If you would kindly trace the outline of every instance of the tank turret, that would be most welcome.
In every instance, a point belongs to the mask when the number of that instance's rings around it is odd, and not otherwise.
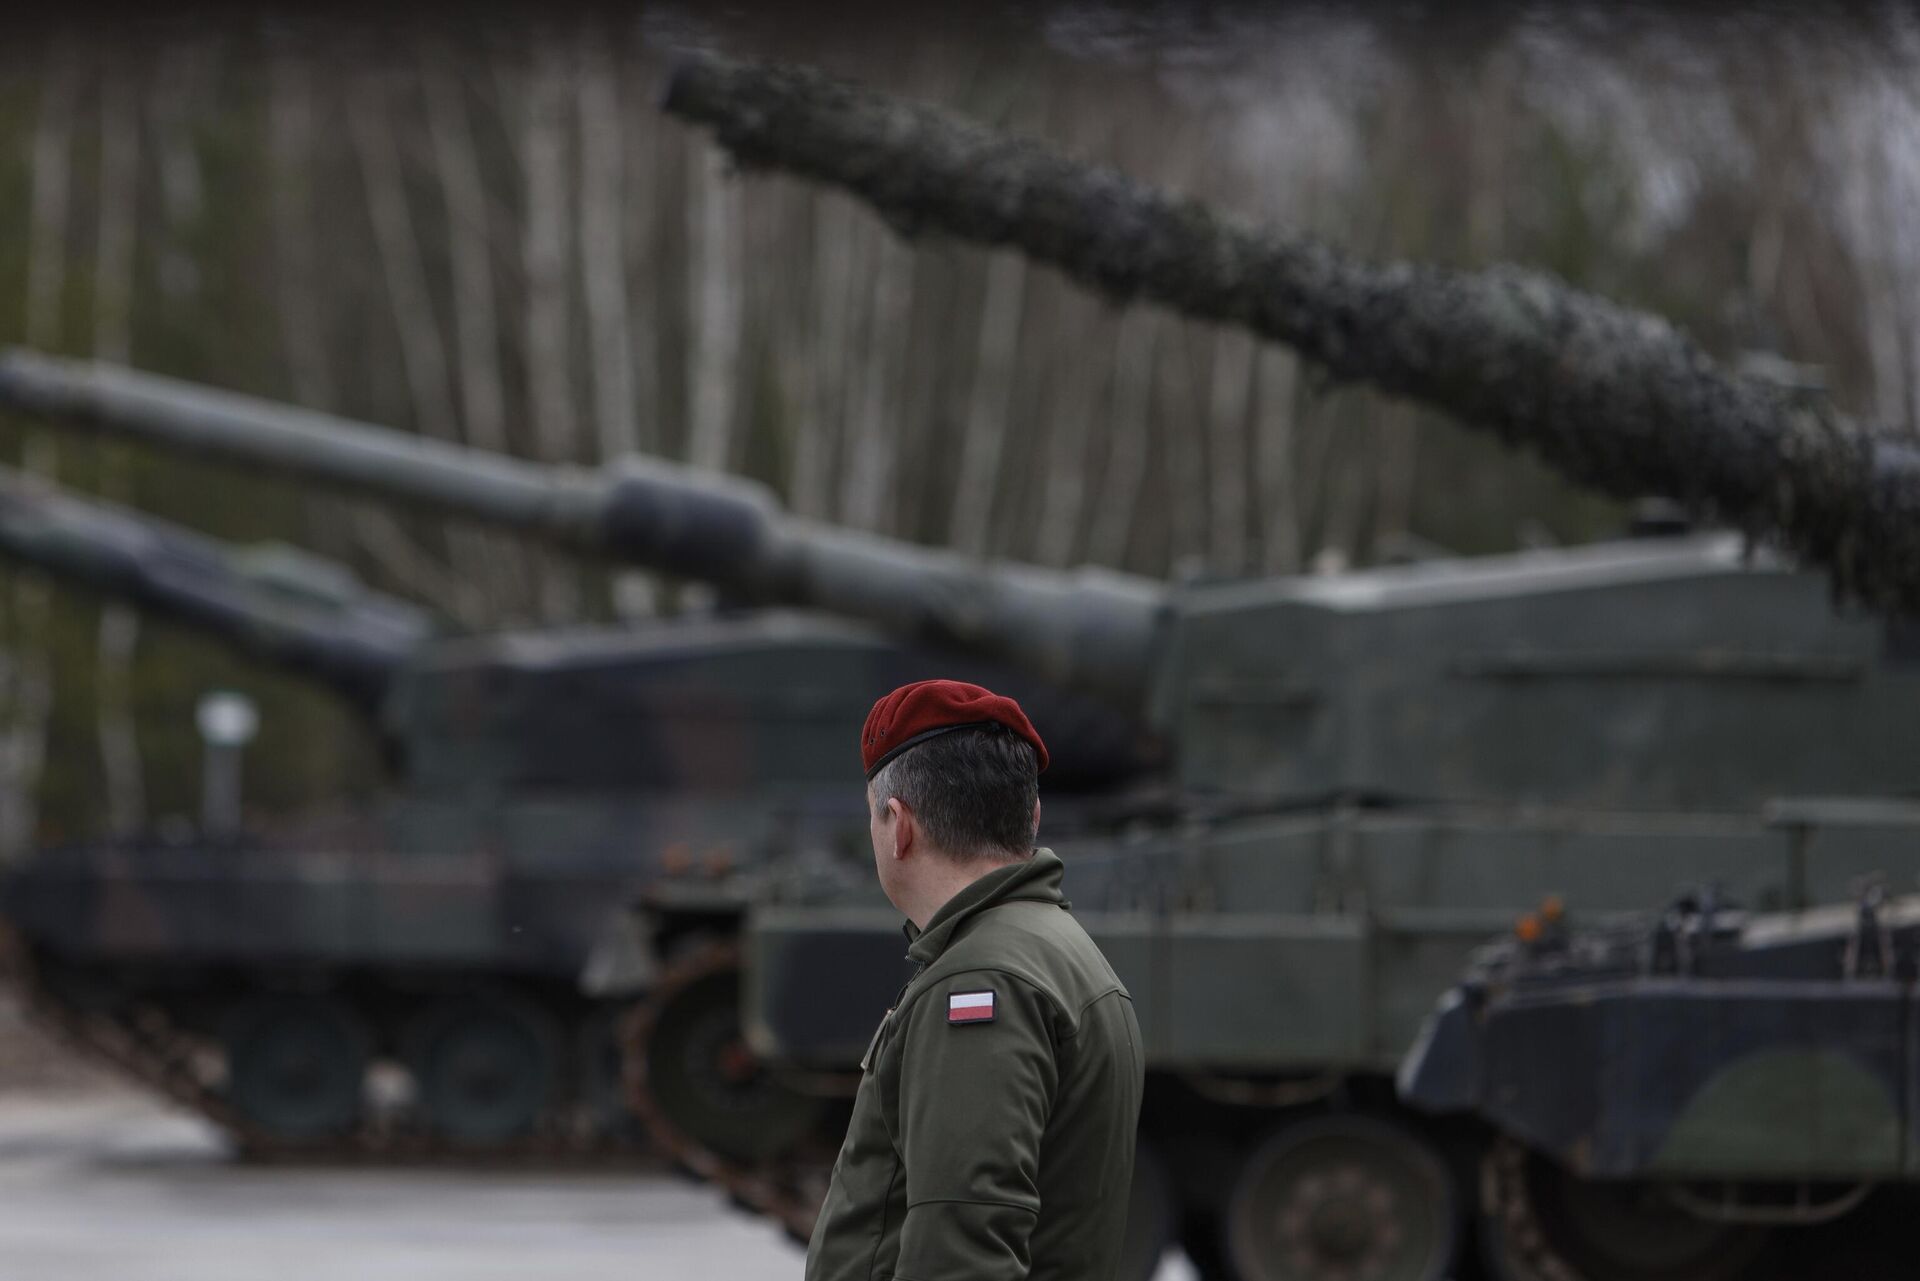
[[[1098,569],[1067,573],[1031,567],[993,566],[958,554],[853,532],[786,515],[764,486],[634,455],[595,470],[544,466],[97,362],[74,361],[14,349],[0,356],[0,407],[29,412],[524,530],[576,549],[713,584],[748,604],[804,606],[878,623],[907,641],[951,642],[1025,667],[1044,679],[1069,683],[1136,705],[1147,679],[1164,590],[1150,581]]]
[[[365,589],[344,567],[282,546],[237,550],[168,522],[66,494],[29,476],[0,467],[0,554],[63,580],[212,635],[249,657],[314,677],[369,707],[378,705],[396,672],[432,634],[428,616],[415,606]]]

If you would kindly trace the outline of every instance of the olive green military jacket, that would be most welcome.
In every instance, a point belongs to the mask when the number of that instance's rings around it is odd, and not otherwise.
[[[1066,909],[1059,857],[1042,848],[1031,859],[986,873],[943,906],[912,941],[908,956],[921,967],[882,1022],[867,1055],[850,1126],[807,1254],[806,1281],[1110,1281],[1122,1243],[1144,1069],[1140,1034],[1128,994],[1094,943]]]

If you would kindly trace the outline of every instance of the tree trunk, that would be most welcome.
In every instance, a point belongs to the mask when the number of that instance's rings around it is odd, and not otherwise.
[[[1291,353],[1265,346],[1257,354],[1257,422],[1255,442],[1262,511],[1262,566],[1268,574],[1294,574],[1301,567],[1301,535],[1295,465],[1298,365]]]
[[[369,75],[350,88],[347,105],[349,127],[395,327],[416,429],[436,439],[457,442],[463,439],[448,377],[446,351],[414,225],[394,136],[394,119],[385,79]],[[497,564],[474,529],[451,528],[446,535],[454,568],[452,605],[454,616],[470,626],[480,626],[500,612],[495,571]]]
[[[846,391],[851,359],[850,327],[856,311],[854,258],[857,234],[852,214],[838,197],[823,194],[813,201],[812,243],[814,268],[811,295],[816,321],[809,349],[797,358],[804,367],[798,429],[794,443],[790,500],[795,513],[813,519],[828,519],[832,516],[833,471],[850,401]]]
[[[197,95],[202,91],[206,71],[204,51],[174,44],[159,59],[151,110],[163,208],[167,230],[159,255],[158,276],[162,292],[170,301],[187,302],[199,293],[200,275],[188,238],[203,213],[204,185],[199,157],[192,134],[192,114]]]
[[[668,152],[680,150],[680,139],[671,137],[647,101],[641,109],[630,103],[623,106],[618,136],[623,139],[626,180],[621,194],[625,216],[621,224],[626,246],[628,300],[625,306],[633,332],[631,363],[636,411],[636,448],[658,454],[665,434],[662,419],[666,412],[662,366],[663,318],[667,313],[666,301],[660,297],[659,280],[668,258],[661,240],[666,217],[661,193]]]
[[[854,407],[854,428],[842,466],[841,521],[856,528],[888,534],[898,509],[897,495],[902,396],[900,382],[908,366],[915,269],[915,256],[890,237],[878,242],[871,283],[861,290],[871,295],[869,323],[860,361],[853,362],[849,375],[859,374],[858,403]]]
[[[533,431],[539,456],[548,461],[569,461],[577,454],[577,428],[570,374],[569,292],[566,198],[570,191],[563,91],[567,70],[555,50],[538,50],[526,87],[523,125],[520,138],[525,203],[522,260],[527,298],[526,357]]]
[[[383,279],[390,303],[416,429],[437,440],[457,440],[460,436],[450,391],[445,350],[420,254],[393,134],[394,122],[384,77],[370,76],[349,87],[346,104],[350,132],[360,172]]]
[[[1175,322],[1170,341],[1162,344],[1158,355],[1161,368],[1153,399],[1154,412],[1161,429],[1163,473],[1166,483],[1163,493],[1167,520],[1167,564],[1171,577],[1189,577],[1207,570],[1205,543],[1206,512],[1211,502],[1206,486],[1207,475],[1203,405],[1197,394],[1192,353],[1197,327],[1190,322]]]
[[[580,269],[588,327],[598,452],[601,459],[622,456],[638,449],[637,403],[633,363],[633,337],[628,311],[628,273],[622,229],[625,161],[617,80],[603,50],[593,47],[594,28],[588,26],[589,42],[582,45],[582,63],[577,80],[576,105],[581,146],[579,226]]]
[[[568,173],[565,86],[569,70],[559,49],[545,45],[535,50],[525,88],[519,144],[524,196],[524,223],[521,242],[525,297],[525,358],[533,436],[538,456],[551,463],[578,459],[578,429],[573,397],[570,328],[569,254],[565,202],[571,190]],[[550,622],[565,622],[579,617],[581,589],[574,569],[549,556],[539,577],[542,615]]]
[[[130,69],[110,62],[102,71],[102,87],[98,233],[93,284],[93,350],[96,357],[118,364],[130,364],[130,327],[134,274],[139,165],[139,114],[131,83]],[[146,811],[144,773],[133,713],[132,669],[140,631],[139,615],[124,605],[110,604],[102,607],[97,640],[96,687],[97,725],[109,822],[114,835],[131,836],[144,827]],[[109,449],[103,455],[101,490],[110,501],[123,501],[128,482],[121,452]]]
[[[1213,332],[1207,418],[1210,432],[1207,495],[1211,507],[1210,558],[1215,571],[1235,577],[1247,568],[1248,490],[1248,424],[1255,377],[1256,345],[1250,336],[1229,329]]]
[[[995,254],[988,266],[958,472],[948,540],[958,550],[985,555],[1013,399],[1016,365],[1026,293],[1026,261],[1021,255]]]
[[[328,411],[338,407],[318,300],[323,296],[314,251],[316,239],[313,211],[318,155],[315,143],[313,87],[309,60],[294,51],[281,50],[269,58],[268,116],[269,150],[273,163],[269,194],[275,265],[274,303],[284,356],[295,400],[308,407]],[[355,544],[408,592],[449,616],[458,613],[458,594],[444,566],[421,549],[389,513],[366,502],[316,496],[308,501],[319,505],[317,523],[323,535],[340,523],[347,527]]]
[[[1410,406],[1402,403],[1390,406],[1377,420],[1378,454],[1374,469],[1376,496],[1369,552],[1371,558],[1377,560],[1406,544],[1410,530],[1420,447],[1418,423]]]
[[[1125,569],[1146,472],[1153,375],[1162,319],[1148,309],[1133,309],[1123,316],[1117,330],[1112,397],[1100,499],[1089,534],[1087,559],[1094,563]]]
[[[24,334],[29,344],[48,350],[60,348],[63,340],[62,300],[65,291],[71,190],[72,119],[78,82],[70,52],[57,44],[48,57],[42,76],[40,107],[32,142]]]
[[[1102,335],[1104,342],[1087,342],[1081,333],[1070,330],[1056,335],[1064,355],[1059,394],[1048,415],[1051,426],[1039,522],[1035,537],[1034,556],[1040,563],[1065,567],[1076,562],[1094,460],[1091,446],[1103,391],[1112,377],[1110,359],[1113,347],[1111,334]]]
[[[0,742],[0,864],[18,858],[31,846],[38,820],[38,790],[44,770],[48,727],[53,705],[50,647],[51,602],[48,585],[39,578],[10,571],[6,578],[11,611],[6,637],[8,651],[0,679],[7,720]],[[28,344],[47,351],[60,347],[71,188],[72,119],[77,80],[69,51],[56,44],[43,64],[39,110],[32,139],[24,335]],[[26,437],[23,447],[24,469],[51,482],[59,469],[56,449],[48,433],[36,430]]]
[[[1515,266],[1472,272],[1400,263],[1372,266],[1315,241],[1225,218],[1201,205],[927,107],[902,102],[813,73],[693,54],[680,65],[666,94],[667,111],[714,127],[722,143],[744,165],[776,166],[853,190],[898,227],[942,231],[989,246],[1012,246],[1109,295],[1156,300],[1197,318],[1244,326],[1324,366],[1331,377],[1414,399],[1538,453],[1571,479],[1619,496],[1670,494],[1699,517],[1769,533],[1834,573],[1841,589],[1895,610],[1920,610],[1920,458],[1902,437],[1868,431],[1827,404],[1727,373],[1670,324]]]
[[[740,334],[743,317],[741,275],[741,218],[737,188],[724,174],[725,159],[710,149],[696,148],[689,150],[687,184],[687,239],[691,250],[689,271],[690,351],[687,362],[689,421],[687,460],[695,466],[726,471],[733,457],[739,381]]]
[[[447,54],[436,50],[423,60],[421,75],[436,172],[448,219],[448,249],[458,361],[461,416],[466,439],[475,446],[499,453],[509,452],[499,354],[499,335],[487,201],[461,85]]]
[[[1330,396],[1322,390],[1310,396],[1301,421],[1307,437],[1299,468],[1300,490],[1308,504],[1305,525],[1313,531],[1313,537],[1302,549],[1308,567],[1349,564],[1353,533],[1359,527],[1347,462],[1350,452],[1365,453],[1364,442],[1355,439],[1363,433],[1354,430],[1350,408],[1351,397]]]
[[[313,207],[315,165],[313,93],[309,66],[305,59],[287,50],[269,59],[268,150],[274,165],[269,187],[276,283],[275,299],[282,346],[295,398],[305,406],[324,411],[336,407],[317,296]]]
[[[1327,442],[1319,481],[1313,488],[1321,497],[1320,539],[1313,563],[1319,572],[1339,572],[1359,565],[1367,502],[1374,478],[1374,460],[1379,448],[1377,423],[1362,415],[1361,408],[1351,396],[1329,406]]]

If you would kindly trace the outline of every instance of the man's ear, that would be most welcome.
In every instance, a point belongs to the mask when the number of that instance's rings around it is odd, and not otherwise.
[[[1031,825],[1030,841],[1037,840],[1041,821],[1042,811],[1041,803],[1037,798],[1033,809]]]
[[[917,840],[917,824],[912,812],[897,797],[888,799],[887,806],[892,823],[893,843],[893,855],[896,860],[907,858]]]

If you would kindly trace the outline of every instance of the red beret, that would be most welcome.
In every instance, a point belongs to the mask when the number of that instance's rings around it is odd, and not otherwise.
[[[862,733],[861,750],[867,778],[871,779],[878,769],[906,749],[928,739],[955,730],[997,724],[1013,731],[1034,749],[1038,771],[1045,771],[1049,759],[1045,744],[1016,701],[973,684],[948,680],[926,680],[900,687],[877,701],[867,718]]]

